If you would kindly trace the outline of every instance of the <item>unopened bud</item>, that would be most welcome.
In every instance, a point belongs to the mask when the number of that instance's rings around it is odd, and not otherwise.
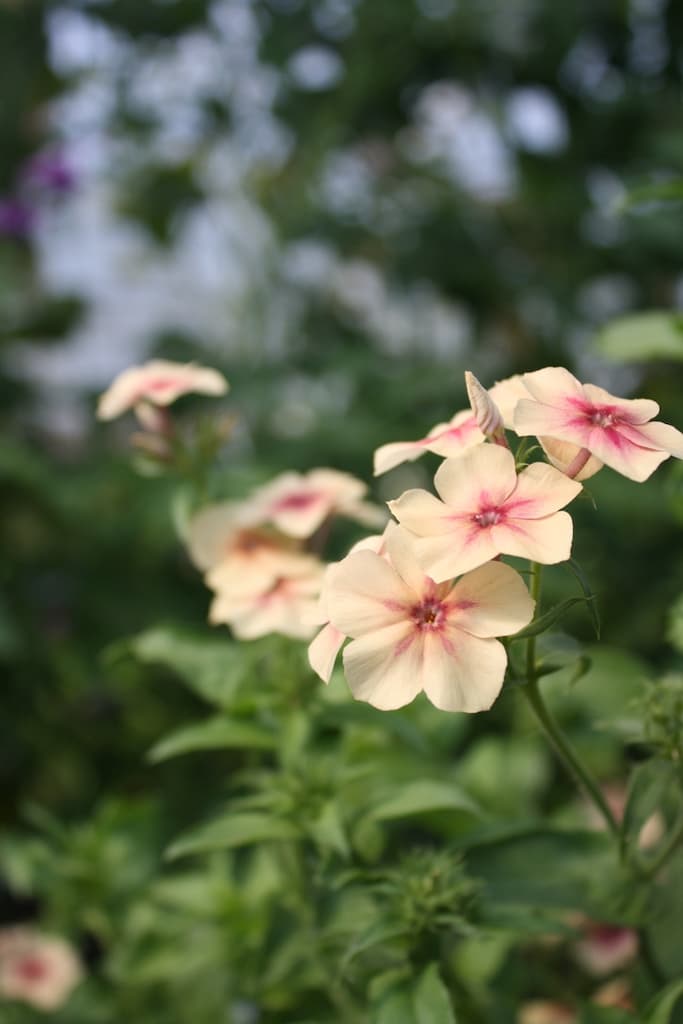
[[[504,439],[504,424],[500,411],[488,392],[470,371],[465,371],[465,380],[468,398],[478,426],[484,435],[498,441]]]

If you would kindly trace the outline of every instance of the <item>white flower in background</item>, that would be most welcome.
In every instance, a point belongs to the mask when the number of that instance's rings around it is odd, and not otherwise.
[[[185,537],[191,559],[196,566],[205,572],[205,580],[211,588],[222,593],[261,593],[273,586],[280,577],[293,577],[310,575],[319,565],[318,560],[302,551],[295,541],[276,532],[250,525],[254,520],[253,508],[248,502],[226,502],[207,506],[191,520]]]
[[[285,534],[297,538],[309,538],[328,518],[338,515],[353,519],[369,527],[383,526],[387,520],[383,510],[363,500],[368,488],[364,483],[350,475],[333,469],[319,468],[304,475],[287,471],[254,492],[249,499],[256,521],[271,523]]]
[[[265,590],[251,592],[228,590],[218,591],[210,607],[209,620],[212,624],[225,624],[230,626],[235,636],[241,639],[252,639],[272,633],[278,633],[300,639],[309,639],[316,628],[315,618],[318,608],[323,572],[323,565],[317,562],[307,575],[278,578]]]
[[[44,1011],[56,1010],[66,1002],[75,986],[80,982],[83,972],[79,959],[71,945],[61,938],[45,935],[27,928],[13,927],[0,930],[0,997],[24,1002]]]
[[[216,370],[192,364],[181,364],[165,360],[152,360],[143,365],[126,369],[117,376],[111,385],[100,397],[97,411],[98,419],[111,420],[144,403],[149,403],[154,406],[167,406],[183,395],[193,393],[217,396],[225,394],[229,386],[225,377]]]

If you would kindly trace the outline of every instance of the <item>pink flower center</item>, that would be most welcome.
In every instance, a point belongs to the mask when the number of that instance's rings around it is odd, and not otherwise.
[[[305,509],[319,500],[319,495],[313,492],[302,491],[298,493],[293,493],[277,501],[275,507],[277,511],[293,511]]]
[[[16,964],[16,973],[24,980],[30,982],[36,982],[41,980],[50,972],[44,961],[37,956],[27,955]]]
[[[411,617],[419,630],[439,630],[444,624],[446,617],[446,612],[442,601],[433,597],[429,597],[423,599],[420,603],[414,606],[411,610]]]
[[[482,527],[487,527],[499,523],[504,516],[504,514],[499,508],[489,508],[481,511],[473,516],[473,521]]]
[[[588,414],[588,420],[594,425],[603,428],[609,427],[619,420],[613,409],[605,408],[593,408]]]

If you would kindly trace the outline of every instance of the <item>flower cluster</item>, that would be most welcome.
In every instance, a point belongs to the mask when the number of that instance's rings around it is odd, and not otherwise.
[[[459,411],[449,423],[438,424],[421,440],[388,444],[375,452],[376,475],[430,451],[445,458],[433,479],[438,497],[422,489],[408,490],[388,506],[400,525],[390,524],[382,538],[327,568],[318,615],[323,628],[309,648],[310,665],[327,682],[345,640],[344,672],[355,697],[383,709],[399,708],[423,691],[434,705],[444,710],[474,712],[489,708],[501,690],[508,659],[499,637],[513,636],[530,622],[535,606],[519,573],[500,561],[501,556],[516,556],[541,564],[555,564],[570,559],[573,527],[565,507],[581,492],[583,480],[607,465],[635,481],[645,480],[670,454],[683,459],[683,435],[673,427],[652,421],[659,406],[647,399],[622,400],[591,384],[582,384],[564,368],[552,367],[497,383],[488,393],[468,371],[465,382],[472,409]],[[506,428],[521,437],[536,436],[548,461],[519,463],[508,442]]]
[[[0,998],[24,1002],[44,1011],[56,1010],[66,1002],[75,986],[80,982],[83,972],[78,956],[67,942],[60,938],[44,935],[31,929],[19,926],[0,929]]]
[[[227,502],[206,506],[190,521],[186,539],[192,560],[205,574],[205,581],[214,593],[209,615],[211,623],[230,625],[237,638],[250,639],[273,632],[301,638],[309,638],[315,627],[324,566],[313,550],[320,535],[334,516],[344,516],[368,525],[382,523],[385,517],[382,510],[365,501],[366,486],[349,475],[330,469],[316,469],[305,475],[286,472],[255,491],[242,502]]]

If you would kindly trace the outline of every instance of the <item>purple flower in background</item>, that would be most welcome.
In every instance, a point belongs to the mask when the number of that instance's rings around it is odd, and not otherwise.
[[[21,200],[11,196],[0,200],[0,235],[8,236],[16,238],[25,238],[30,235],[35,221],[35,214],[33,208]]]
[[[25,165],[22,174],[23,181],[26,185],[36,187],[57,194],[65,194],[72,190],[76,183],[76,176],[73,168],[59,151],[47,150],[34,155]]]

